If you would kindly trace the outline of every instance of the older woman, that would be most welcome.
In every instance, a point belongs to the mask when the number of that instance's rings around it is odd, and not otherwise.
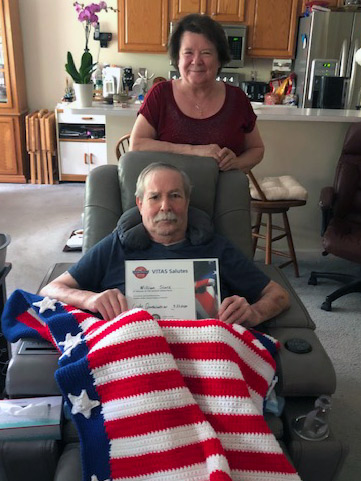
[[[173,64],[180,72],[181,79],[156,84],[150,89],[141,107],[131,134],[130,150],[166,151],[176,153],[213,157],[218,163],[220,170],[240,169],[246,172],[263,159],[264,147],[256,123],[256,117],[248,99],[241,89],[216,80],[217,75],[225,64],[230,60],[227,40],[221,26],[206,15],[190,14],[180,21],[171,37],[169,45],[169,53]]]

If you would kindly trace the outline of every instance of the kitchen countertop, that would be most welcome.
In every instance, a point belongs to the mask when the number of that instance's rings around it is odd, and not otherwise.
[[[300,108],[290,106],[282,105],[269,106],[267,105],[251,103],[254,109],[259,121],[266,120],[293,121],[305,121],[328,122],[357,122],[361,121],[361,111],[357,110],[327,109],[322,109]]]
[[[306,121],[329,122],[357,122],[361,121],[361,111],[357,110],[325,109],[298,108],[293,106],[279,105],[270,106],[259,103],[251,102],[254,110],[260,121],[276,120],[277,121]],[[119,105],[110,105],[93,102],[92,107],[82,108],[77,107],[76,102],[68,104],[58,104],[57,109],[69,110],[72,114],[89,115],[101,115],[123,117],[135,117],[139,108],[139,104],[131,104],[126,107]]]

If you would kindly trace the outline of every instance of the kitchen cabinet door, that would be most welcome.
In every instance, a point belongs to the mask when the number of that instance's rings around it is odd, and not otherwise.
[[[269,58],[292,58],[294,54],[296,38],[298,5],[298,0],[248,0],[246,6],[246,15],[247,23],[249,28],[248,35],[247,54],[252,57]]]
[[[245,18],[245,0],[210,0],[208,10],[210,15],[216,20],[220,22],[243,22]]]
[[[159,53],[166,52],[167,48],[168,32],[169,21],[168,20],[168,0],[118,0],[118,48],[120,52],[136,52]]]
[[[90,171],[96,167],[103,165],[107,163],[107,152],[106,143],[99,143],[89,142],[88,157],[87,162],[88,160],[89,170]]]
[[[182,17],[191,13],[207,14],[216,20],[222,22],[239,22],[244,21],[245,0],[171,0],[171,7],[170,20],[177,20]]]
[[[91,170],[96,167],[107,163],[107,157],[106,142],[96,142],[64,141],[59,141],[59,161],[60,181],[85,181],[86,177]]]
[[[195,13],[203,14],[207,13],[207,0],[172,0],[171,3],[170,20],[177,20],[188,14]]]

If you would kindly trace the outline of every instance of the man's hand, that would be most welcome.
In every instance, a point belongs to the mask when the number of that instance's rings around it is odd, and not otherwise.
[[[246,327],[250,327],[259,323],[259,320],[256,312],[244,297],[235,295],[230,297],[225,298],[221,304],[219,311],[219,319],[224,322],[228,324],[242,324]]]
[[[100,313],[104,320],[110,320],[128,309],[127,301],[124,295],[118,289],[114,288],[115,289],[110,289],[100,293],[93,294],[87,298],[86,303],[86,309],[92,312],[96,313]]]

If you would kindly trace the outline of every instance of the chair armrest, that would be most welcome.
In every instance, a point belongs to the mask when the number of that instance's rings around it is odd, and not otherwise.
[[[282,270],[273,265],[258,265],[259,268],[274,281],[276,282],[286,289],[290,297],[290,307],[288,310],[284,311],[268,321],[265,322],[258,327],[268,333],[270,328],[308,328],[314,330],[316,327],[307,310],[299,297]]]
[[[333,206],[335,198],[335,189],[331,186],[327,186],[322,189],[320,195],[319,205],[321,209],[322,215],[321,232],[321,236],[323,236],[331,219],[333,215]]]
[[[302,328],[269,328],[268,333],[281,342],[281,348],[276,357],[277,369],[277,373],[279,380],[277,387],[277,393],[285,397],[304,396],[312,396],[317,397],[322,394],[330,395],[334,393],[336,388],[336,375],[331,361],[315,333],[312,329]],[[286,347],[286,341],[295,338],[307,341],[313,349],[307,353],[299,354],[289,351]]]
[[[333,205],[335,196],[335,191],[333,187],[331,186],[327,186],[322,189],[320,195],[319,205],[321,209],[331,209]]]

